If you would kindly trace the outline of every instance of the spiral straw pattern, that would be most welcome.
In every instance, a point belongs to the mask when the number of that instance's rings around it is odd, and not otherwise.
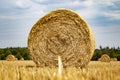
[[[94,52],[95,46],[95,42],[93,34],[89,26],[88,25],[79,15],[72,11],[67,9],[57,9],[59,10],[55,10],[49,13],[36,22],[34,26],[32,28],[29,34],[28,41],[28,45],[29,53],[34,61],[38,66],[43,67],[47,66],[50,67],[54,67],[58,66],[58,56],[61,56],[63,65],[63,67],[68,67],[72,66],[77,67],[83,67],[87,65],[90,60]]]

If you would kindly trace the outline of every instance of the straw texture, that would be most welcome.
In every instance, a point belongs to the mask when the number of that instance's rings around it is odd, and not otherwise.
[[[49,13],[36,22],[34,26],[32,28],[29,34],[28,41],[28,46],[29,52],[32,58],[38,66],[44,67],[46,66],[50,67],[54,67],[58,66],[58,56],[62,56],[61,57],[63,63],[63,67],[73,66],[76,67],[84,67],[87,65],[91,58],[94,52],[95,46],[95,42],[93,34],[90,28],[86,22],[77,14],[74,12],[70,10],[64,9],[59,9]]]
[[[24,61],[24,58],[19,59],[23,61]]]
[[[110,58],[109,55],[105,54],[104,53],[101,57],[101,58],[98,59],[98,61],[105,62],[110,62]]]
[[[109,60],[113,61],[117,61],[117,58],[112,58]]]
[[[14,55],[8,55],[6,58],[7,61],[13,61],[17,60],[17,57],[16,59]]]

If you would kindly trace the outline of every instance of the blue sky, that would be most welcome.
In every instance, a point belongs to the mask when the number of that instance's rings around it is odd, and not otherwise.
[[[0,3],[0,48],[11,47],[26,47],[27,45],[27,40],[29,33],[30,30],[35,22],[47,13],[52,10],[60,8],[66,8],[74,10],[76,12],[84,18],[88,23],[90,25],[95,36],[96,41],[96,45],[97,49],[101,44],[103,47],[107,46],[114,47],[120,46],[120,0],[1,0]]]

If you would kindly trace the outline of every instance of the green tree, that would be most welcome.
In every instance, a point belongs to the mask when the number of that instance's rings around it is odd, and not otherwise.
[[[0,54],[4,53],[3,52],[3,49],[0,49]]]
[[[6,56],[5,58],[5,54],[0,54],[0,60],[5,60]]]
[[[10,50],[8,49],[5,53],[5,55],[6,57],[11,54],[12,54]]]
[[[25,60],[31,60],[31,58],[29,54],[27,53],[25,53],[23,57]]]
[[[21,54],[19,53],[21,52],[16,52],[18,53],[14,56],[17,58],[18,58],[18,60],[22,58]]]
[[[101,53],[99,49],[96,49],[92,58],[92,60],[98,60],[98,58],[100,58],[102,54]]]

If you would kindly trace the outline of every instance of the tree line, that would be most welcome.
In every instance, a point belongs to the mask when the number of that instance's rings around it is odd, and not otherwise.
[[[105,54],[109,55],[110,58],[117,58],[118,61],[120,61],[120,47],[114,48],[116,47],[110,47],[112,48],[108,47],[104,47],[100,46],[99,49],[95,49],[94,56],[93,54],[92,60],[96,60],[95,61],[99,59],[103,54]]]
[[[19,61],[21,58],[24,58],[24,60],[31,60],[31,58],[28,51],[27,47],[17,47],[15,48],[12,47],[8,48],[0,48],[0,60],[5,60],[7,56],[11,54],[15,56],[17,58],[18,58]],[[120,61],[120,49],[118,46],[117,48],[113,47],[109,48],[111,47],[104,47],[100,46],[99,49],[95,49],[94,56],[93,54],[92,60],[96,61],[97,60],[104,54],[110,55],[108,56],[111,58],[118,58],[116,59]]]
[[[24,60],[31,60],[31,58],[29,54],[28,55],[28,51],[27,47],[17,47],[15,48],[11,47],[9,48],[1,48],[0,51],[0,60],[5,60],[8,55],[13,55],[19,60],[22,58],[24,58]]]

